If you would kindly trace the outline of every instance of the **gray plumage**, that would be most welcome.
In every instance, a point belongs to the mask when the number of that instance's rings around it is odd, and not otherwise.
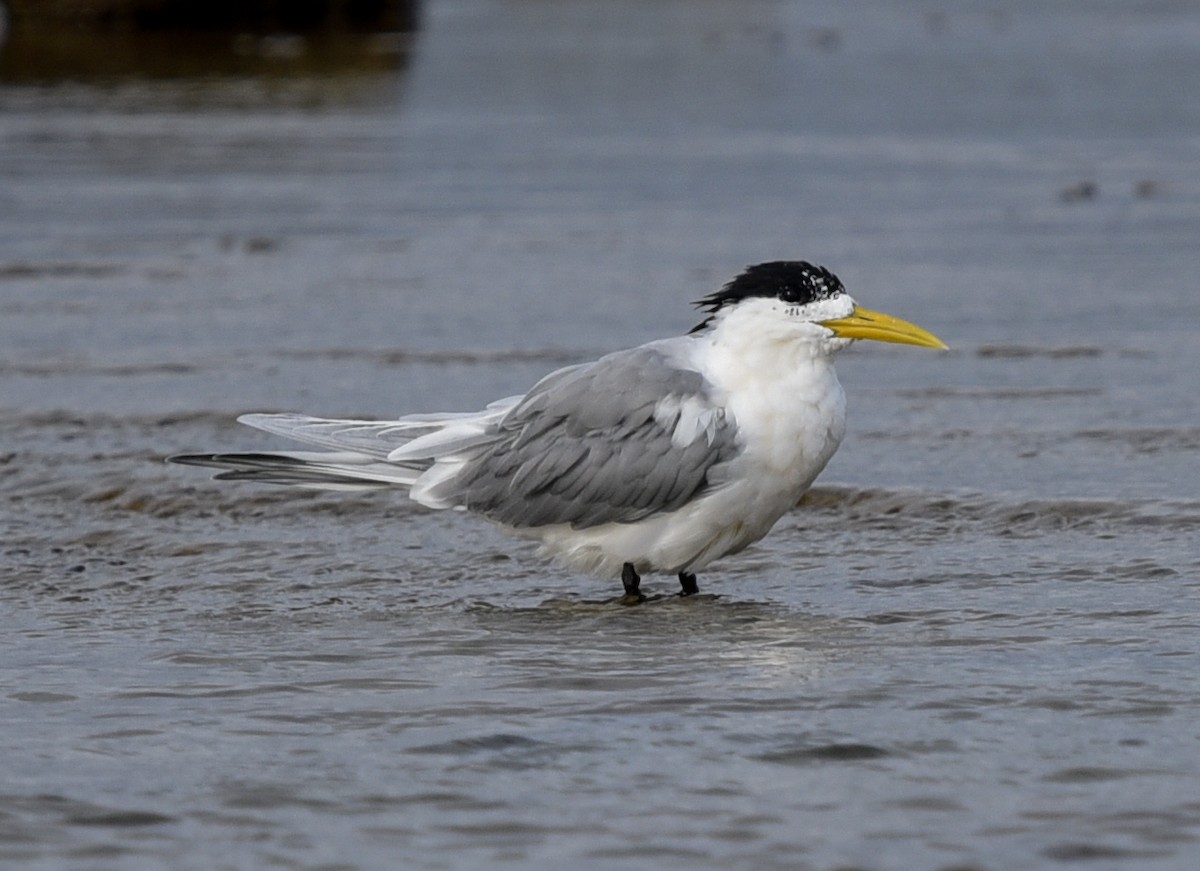
[[[293,414],[252,414],[238,419],[264,431],[327,448],[328,452],[270,452],[173,456],[172,461],[221,468],[220,478],[335,489],[364,489],[397,485],[410,487],[414,499],[432,507],[458,507],[520,530],[565,523],[579,530],[614,522],[628,523],[678,509],[722,481],[725,465],[739,452],[735,427],[700,372],[673,363],[669,341],[617,352],[590,363],[566,367],[548,374],[524,396],[501,400],[476,413],[411,415],[391,421],[331,420]]]
[[[682,507],[702,491],[721,482],[720,468],[737,453],[734,429],[710,394],[710,387],[698,372],[675,367],[663,352],[651,346],[611,354],[595,362],[559,370],[541,381],[499,421],[487,442],[465,452],[464,467],[431,490],[433,496],[512,527],[521,528],[567,523],[578,529],[614,522],[628,523]],[[694,421],[696,408],[703,408],[704,420]]]

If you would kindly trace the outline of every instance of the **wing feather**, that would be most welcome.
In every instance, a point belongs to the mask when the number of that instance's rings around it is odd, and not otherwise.
[[[584,528],[615,522],[632,522],[680,507],[729,478],[729,463],[741,449],[736,425],[714,387],[686,363],[689,339],[680,337],[613,354],[592,363],[566,367],[549,374],[523,397],[509,397],[475,413],[411,415],[389,421],[333,420],[293,414],[251,414],[238,419],[258,429],[328,449],[329,453],[296,452],[190,455],[174,460],[224,469],[222,477],[337,489],[356,489],[392,485],[409,486],[412,499],[433,508],[463,507],[518,529],[561,524]]]
[[[720,478],[719,469],[739,452],[735,426],[701,374],[676,362],[666,350],[651,345],[607,356],[598,361],[550,374],[502,418],[489,443],[458,455],[466,459],[458,473],[439,482],[437,496],[516,528],[566,523],[580,529],[612,522],[632,522],[660,512],[677,510]]]

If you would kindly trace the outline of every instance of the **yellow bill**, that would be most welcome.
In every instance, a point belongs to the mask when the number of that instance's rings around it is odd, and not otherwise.
[[[822,321],[821,325],[833,331],[834,335],[841,338],[856,339],[867,339],[888,342],[909,344],[939,349],[948,349],[947,345],[931,333],[912,323],[883,313],[856,306],[852,314],[846,317]]]

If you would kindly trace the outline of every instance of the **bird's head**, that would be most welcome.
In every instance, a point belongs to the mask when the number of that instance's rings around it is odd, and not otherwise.
[[[859,306],[847,292],[839,279],[826,268],[803,261],[772,261],[751,266],[719,290],[698,301],[696,305],[708,315],[692,332],[710,327],[727,318],[754,320],[789,337],[806,338],[833,351],[858,338],[944,349],[948,347],[931,333],[909,322]]]

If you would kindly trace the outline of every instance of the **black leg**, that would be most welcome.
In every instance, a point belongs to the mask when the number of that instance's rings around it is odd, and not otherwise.
[[[699,592],[696,574],[688,572],[680,572],[678,575],[681,587],[681,591],[680,596],[684,597],[696,594]]]
[[[645,598],[640,591],[640,577],[636,571],[634,566],[631,562],[627,562],[623,565],[621,577],[625,593],[624,602],[629,603],[641,602]]]

